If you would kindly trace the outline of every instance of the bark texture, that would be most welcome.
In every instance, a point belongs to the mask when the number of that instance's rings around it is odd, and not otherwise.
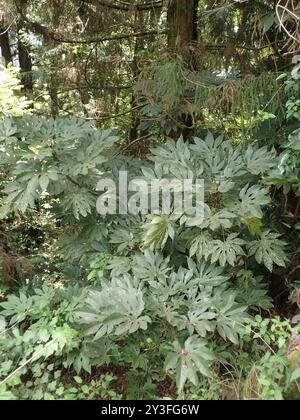
[[[194,58],[192,45],[198,41],[198,12],[199,0],[169,0],[167,17],[169,30],[168,41],[168,48],[170,52],[181,56],[190,68],[192,71],[196,67]],[[177,130],[170,135],[176,140],[181,134],[186,138],[193,134],[193,117],[189,114],[183,114]]]
[[[24,92],[26,96],[30,99],[32,98],[33,87],[32,66],[32,62],[30,54],[30,47],[24,41],[22,36],[22,32],[26,32],[27,28],[26,26],[26,22],[23,16],[26,16],[26,12],[28,1],[24,0],[20,2],[19,6],[20,15],[18,23],[18,55],[21,74],[22,83],[24,87]]]
[[[0,26],[0,41],[1,53],[5,60],[5,64],[6,66],[10,63],[12,62],[13,58],[12,59],[12,54],[10,46],[9,34],[8,30],[4,26]]]
[[[193,42],[197,41],[197,36],[198,0],[170,0],[168,8],[168,23],[169,29],[168,46],[170,51],[174,51],[180,53],[185,53]]]

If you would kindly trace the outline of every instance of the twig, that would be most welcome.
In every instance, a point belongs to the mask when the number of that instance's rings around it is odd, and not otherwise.
[[[280,26],[286,33],[289,37],[298,43],[300,43],[300,40],[293,36],[295,35],[291,34],[284,24],[283,22],[283,18],[284,18],[286,12],[288,13],[295,18],[297,19],[295,20],[300,20],[300,18],[290,10],[287,7],[288,2],[287,1],[286,6],[284,6],[278,2],[276,6],[276,13]],[[284,12],[280,16],[279,8],[283,9]]]

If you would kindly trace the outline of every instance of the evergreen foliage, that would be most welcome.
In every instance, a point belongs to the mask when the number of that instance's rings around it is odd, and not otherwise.
[[[299,400],[300,368],[300,241],[300,109],[299,6],[297,1],[233,1],[197,0],[75,1],[4,0],[0,2],[0,170],[0,400],[123,400],[207,400],[220,399]],[[129,181],[141,180],[148,203],[152,201],[150,187],[154,180],[173,182],[169,213],[162,195],[148,214],[142,209],[136,215],[98,213],[97,204],[100,193],[99,181],[108,178],[117,185],[123,181],[121,171],[127,171]],[[176,199],[177,186],[185,180],[204,180],[204,203],[198,203],[195,189],[191,194],[194,207],[177,210]],[[128,199],[139,200],[139,192],[130,192]],[[119,194],[115,204],[124,204]]]

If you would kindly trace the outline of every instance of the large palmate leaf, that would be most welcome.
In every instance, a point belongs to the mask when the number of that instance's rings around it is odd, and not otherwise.
[[[207,172],[213,175],[221,174],[226,165],[225,154],[224,149],[227,145],[222,136],[215,138],[210,131],[204,140],[197,138],[194,139],[195,144],[191,146],[191,150],[193,150],[195,154],[199,156]]]
[[[125,334],[131,334],[140,329],[147,330],[147,324],[152,320],[147,316],[142,316],[144,309],[143,292],[135,287],[131,282],[130,279],[125,277],[123,280],[116,284],[109,285],[105,287],[100,291],[93,290],[89,292],[88,298],[86,299],[87,309],[84,311],[78,311],[77,314],[79,322],[87,327],[86,332],[89,335],[94,335],[95,340],[106,335],[112,334],[117,336]]]
[[[192,173],[193,168],[194,168],[192,160],[191,151],[188,143],[184,141],[182,137],[176,142],[169,140],[162,146],[157,147],[154,149],[152,149],[152,156],[150,156],[150,159],[155,162],[157,168],[162,169],[162,173],[166,175],[169,174],[179,179],[183,179],[187,178],[187,174]],[[203,169],[199,168],[198,169],[197,173],[201,173]]]
[[[235,285],[235,289],[237,292],[237,301],[242,304],[246,305],[250,308],[256,309],[261,308],[265,310],[269,310],[273,307],[272,300],[268,293],[268,284],[264,282],[264,276],[255,277],[251,271],[241,270],[238,274],[238,280]]]
[[[194,238],[192,238],[192,239],[188,245],[190,245],[190,257],[196,256],[198,260],[204,259],[207,260],[207,259],[211,253],[212,249],[211,248],[211,244],[213,239],[211,235],[206,231],[201,232],[200,231],[198,235],[196,230],[193,234]]]
[[[238,256],[242,256],[245,255],[244,251],[241,246],[245,244],[244,240],[240,239],[236,233],[234,233],[229,235],[225,241],[218,240],[214,240],[210,245],[210,257],[212,265],[218,261],[223,268],[227,263],[232,266],[235,266],[236,262]]]
[[[208,228],[213,231],[217,230],[221,228],[225,229],[229,229],[232,227],[234,220],[236,217],[236,215],[224,209],[220,211],[214,212],[210,210],[205,214],[205,217],[203,222],[200,227],[203,228]]]
[[[3,205],[8,212],[15,211],[25,213],[28,209],[33,208],[48,195],[55,197],[63,210],[70,210],[76,218],[85,217],[96,207],[96,200],[94,194],[97,181],[97,174],[99,175],[108,159],[110,149],[117,140],[110,130],[103,131],[95,130],[89,122],[75,118],[59,118],[47,120],[33,116],[25,116],[21,119],[14,120],[13,124],[10,122],[1,124],[0,129],[1,142],[5,141],[5,170],[9,175]]]
[[[18,323],[24,320],[28,315],[33,304],[33,300],[31,297],[27,297],[23,292],[20,292],[19,297],[15,295],[9,295],[6,301],[0,304],[0,309],[1,307],[0,313],[6,317],[10,317],[10,324]]]
[[[238,344],[238,335],[245,323],[249,321],[249,316],[246,312],[247,306],[240,305],[236,301],[236,294],[229,290],[223,290],[219,289],[216,293],[213,298],[213,302],[212,306],[217,315],[216,316],[216,325],[217,331],[224,340],[229,340],[235,344]]]
[[[163,278],[167,277],[171,269],[168,265],[170,259],[169,257],[165,258],[159,253],[154,253],[150,251],[145,251],[145,253],[140,255],[135,255],[133,262],[133,273],[136,277],[149,282],[153,281],[156,279]]]
[[[156,295],[159,300],[167,301],[170,297],[178,295],[183,295],[193,288],[197,285],[198,281],[193,270],[188,270],[182,267],[176,272],[172,272],[169,276],[158,276],[157,280],[153,281],[150,281],[151,291]]]
[[[278,239],[281,235],[274,233],[270,231],[264,231],[259,239],[251,242],[248,246],[249,252],[249,256],[255,256],[256,260],[259,264],[263,264],[267,267],[269,271],[273,271],[273,265],[275,264],[281,267],[285,267],[288,259],[284,250],[286,243]]]
[[[247,185],[239,192],[239,202],[233,202],[228,200],[226,203],[227,208],[231,210],[234,213],[240,216],[244,220],[251,218],[257,218],[261,219],[263,217],[262,206],[267,205],[271,200],[268,194],[268,190],[255,185],[251,186]]]
[[[121,253],[127,250],[133,249],[135,245],[135,242],[133,233],[128,230],[121,228],[122,229],[117,229],[111,234],[110,239],[110,243],[118,246],[117,249],[117,253]]]
[[[275,159],[274,152],[270,152],[267,147],[257,149],[251,146],[249,146],[246,151],[244,157],[246,167],[249,172],[254,175],[258,175],[264,173],[268,171],[276,165],[276,161]]]
[[[113,257],[108,265],[108,269],[111,270],[111,277],[113,278],[117,278],[127,273],[131,270],[132,266],[132,262],[130,258],[126,257]]]
[[[196,386],[199,384],[198,373],[207,376],[211,375],[210,367],[211,363],[214,359],[214,356],[212,352],[208,347],[205,341],[196,336],[192,336],[185,341],[183,348],[178,341],[174,342],[173,349],[167,357],[165,363],[165,370],[172,370],[176,372],[176,379],[177,385],[180,391],[184,388],[186,381],[189,380]]]
[[[71,210],[77,220],[80,216],[85,217],[90,214],[92,209],[95,205],[95,200],[92,194],[86,189],[85,188],[74,190],[70,193],[64,198],[63,203],[65,203],[65,210]]]
[[[224,283],[229,279],[229,276],[228,276],[224,274],[224,269],[221,267],[219,267],[203,263],[197,266],[197,267],[199,287],[201,288],[211,286],[209,287],[214,287],[219,286]]]
[[[16,182],[9,184],[4,193],[7,193],[6,202],[8,204],[12,204],[13,202],[20,212],[25,213],[28,208],[34,206],[35,201],[38,197],[39,177],[36,175],[31,178],[30,176],[27,177],[28,181],[26,182],[24,178],[23,179],[26,183],[23,188]]]
[[[206,337],[207,332],[213,332],[215,329],[215,322],[211,322],[216,318],[216,314],[212,311],[207,311],[200,308],[188,312],[188,322],[186,323],[186,327],[191,335],[196,332],[200,337]]]

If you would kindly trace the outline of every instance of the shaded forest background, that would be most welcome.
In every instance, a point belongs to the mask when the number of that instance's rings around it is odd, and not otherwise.
[[[175,137],[183,131],[187,135],[189,130],[208,123],[204,110],[216,116],[214,124],[224,122],[224,117],[248,109],[249,114],[261,105],[257,97],[262,88],[267,89],[266,94],[275,94],[271,76],[286,71],[291,64],[292,53],[297,53],[297,21],[292,12],[298,7],[296,2],[279,3],[275,1],[236,1],[225,3],[212,1],[118,2],[79,1],[47,2],[18,1],[2,3],[1,23],[2,27],[1,48],[6,64],[13,62],[20,67],[25,94],[32,102],[36,112],[45,116],[69,115],[84,116],[101,124],[114,124],[122,128],[127,144],[143,136],[171,135]],[[268,112],[275,108],[276,97],[265,106]],[[284,21],[281,27],[277,15]],[[285,31],[290,31],[290,38]]]

